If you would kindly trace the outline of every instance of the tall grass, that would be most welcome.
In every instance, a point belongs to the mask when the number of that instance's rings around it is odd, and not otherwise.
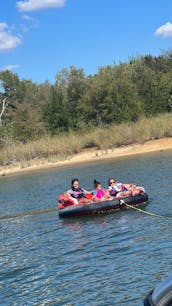
[[[118,125],[110,125],[104,128],[94,128],[91,130],[85,131],[71,132],[54,137],[47,136],[39,140],[30,142],[26,144],[19,144],[7,145],[0,150],[0,166],[14,165],[18,165],[22,167],[29,166],[33,161],[37,163],[50,162],[54,162],[67,159],[71,156],[88,148],[93,148],[102,150],[137,143],[143,143],[148,140],[157,139],[165,137],[172,137],[172,114],[168,113],[159,115],[153,118],[142,118],[136,123],[129,123]]]

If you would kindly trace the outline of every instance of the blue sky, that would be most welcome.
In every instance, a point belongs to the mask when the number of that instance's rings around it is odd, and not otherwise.
[[[99,67],[116,64],[120,62],[126,62],[129,58],[147,54],[159,55],[166,51],[171,50],[172,46],[172,0],[93,0],[27,0],[23,1],[9,0],[0,0],[0,71],[7,69],[18,74],[21,79],[30,79],[34,82],[40,83],[47,81],[54,83],[56,74],[62,69],[72,66],[83,69],[86,75],[97,73]]]

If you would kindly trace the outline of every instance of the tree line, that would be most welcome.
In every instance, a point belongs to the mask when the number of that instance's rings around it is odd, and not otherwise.
[[[143,115],[148,117],[171,110],[172,100],[172,51],[169,51],[156,57],[149,54],[147,55],[130,58],[127,62],[100,67],[96,75],[85,76],[83,69],[78,69],[72,66],[68,69],[65,68],[56,74],[54,83],[45,82],[41,84],[34,83],[32,80],[20,79],[18,75],[8,71],[0,71],[0,142],[1,146],[6,143],[25,142],[42,137],[47,134],[54,135],[72,130],[82,130],[97,127],[104,127],[114,123],[117,124],[124,122],[135,122]]]

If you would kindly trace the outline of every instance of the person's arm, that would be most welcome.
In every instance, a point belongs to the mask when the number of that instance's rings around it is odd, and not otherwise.
[[[74,203],[74,204],[78,204],[78,200],[76,198],[72,197],[73,190],[71,189],[70,189],[63,194],[69,197],[70,198],[71,198]]]
[[[64,194],[68,196],[71,196],[72,192],[72,190],[70,189],[68,190],[64,193]]]

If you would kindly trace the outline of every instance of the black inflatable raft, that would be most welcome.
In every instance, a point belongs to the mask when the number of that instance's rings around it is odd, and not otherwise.
[[[147,193],[143,193],[143,194],[133,196],[129,196],[122,198],[116,198],[112,200],[108,200],[100,202],[93,203],[77,204],[70,205],[70,203],[69,203],[65,206],[67,199],[65,201],[65,197],[59,196],[59,200],[58,204],[59,210],[59,217],[61,218],[65,218],[81,216],[93,215],[107,213],[112,213],[118,211],[122,209],[127,209],[128,207],[126,204],[130,205],[134,207],[138,207],[144,204],[148,201],[148,197]]]

